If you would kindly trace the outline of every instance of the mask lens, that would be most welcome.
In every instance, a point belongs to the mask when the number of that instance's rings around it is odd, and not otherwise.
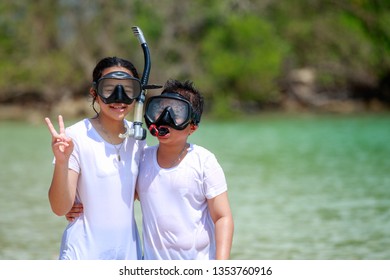
[[[126,94],[129,98],[134,99],[138,97],[141,91],[141,86],[139,81],[135,79],[118,79],[108,78],[104,78],[99,81],[99,82],[97,90],[98,90],[99,95],[104,96],[102,97],[108,98],[113,93],[117,85],[122,85],[123,88]]]
[[[189,104],[181,100],[168,98],[160,98],[158,97],[151,100],[148,105],[146,109],[146,115],[150,120],[152,122],[156,122],[164,111],[168,110],[170,117],[175,121],[175,125],[179,126],[185,123],[189,120],[190,116],[190,108]]]

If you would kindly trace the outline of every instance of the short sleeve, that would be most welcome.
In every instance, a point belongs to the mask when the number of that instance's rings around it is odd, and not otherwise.
[[[204,190],[206,198],[209,199],[213,198],[226,191],[227,191],[227,184],[225,176],[222,168],[214,155],[210,154],[205,160],[204,171]]]

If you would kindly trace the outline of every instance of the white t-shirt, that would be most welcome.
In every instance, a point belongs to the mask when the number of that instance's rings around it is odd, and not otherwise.
[[[202,147],[191,144],[187,154],[178,166],[167,169],[161,168],[157,161],[157,146],[147,147],[141,160],[137,188],[140,200],[143,219],[143,233],[144,259],[184,260],[207,259],[215,259],[215,234],[214,225],[208,210],[207,200],[227,191],[227,186],[223,170],[212,153]]]
[[[113,145],[103,140],[87,118],[66,129],[66,134],[73,139],[74,149],[69,162],[69,168],[79,173],[79,178],[77,188],[76,201],[83,203],[84,213],[77,219],[68,225],[64,232],[60,252],[59,259],[141,259],[140,239],[134,216],[134,191],[139,168],[138,167],[145,141],[137,141],[132,138],[126,138],[120,150],[121,161],[118,160],[117,151]],[[133,124],[128,122],[130,128]]]

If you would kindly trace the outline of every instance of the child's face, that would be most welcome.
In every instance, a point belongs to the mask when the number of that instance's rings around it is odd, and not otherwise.
[[[180,131],[186,129],[191,124],[193,116],[192,107],[189,101],[178,93],[171,92],[165,92],[158,96],[153,96],[147,101],[145,111],[145,121],[152,135],[163,137],[170,133],[171,128]]]
[[[122,71],[123,67],[111,67],[104,70],[101,78],[97,81],[95,85],[97,94],[99,94],[103,102],[107,104],[114,103],[120,103],[131,104],[141,93],[141,83],[139,79],[134,78],[129,70]],[[115,68],[122,69],[117,71],[114,71]]]
[[[132,104],[120,103],[112,103],[108,104],[104,103],[100,96],[98,94],[97,98],[101,111],[101,113],[106,115],[113,119],[118,120],[123,120],[129,113],[134,107],[134,101]],[[114,66],[104,69],[102,72],[102,76],[104,76],[108,74],[113,72],[120,71],[125,72],[132,76],[133,76],[133,73],[126,68],[118,66]]]

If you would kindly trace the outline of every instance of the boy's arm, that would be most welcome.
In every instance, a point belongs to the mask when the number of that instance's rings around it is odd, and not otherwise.
[[[234,228],[234,224],[229,202],[227,192],[225,192],[213,198],[208,200],[208,207],[212,218],[215,225],[216,253],[216,260],[225,260],[230,258],[230,253],[232,245],[233,236]]]
[[[67,221],[72,222],[77,218],[80,217],[83,212],[83,204],[81,203],[74,203],[72,208],[71,209],[65,216],[67,220]]]

